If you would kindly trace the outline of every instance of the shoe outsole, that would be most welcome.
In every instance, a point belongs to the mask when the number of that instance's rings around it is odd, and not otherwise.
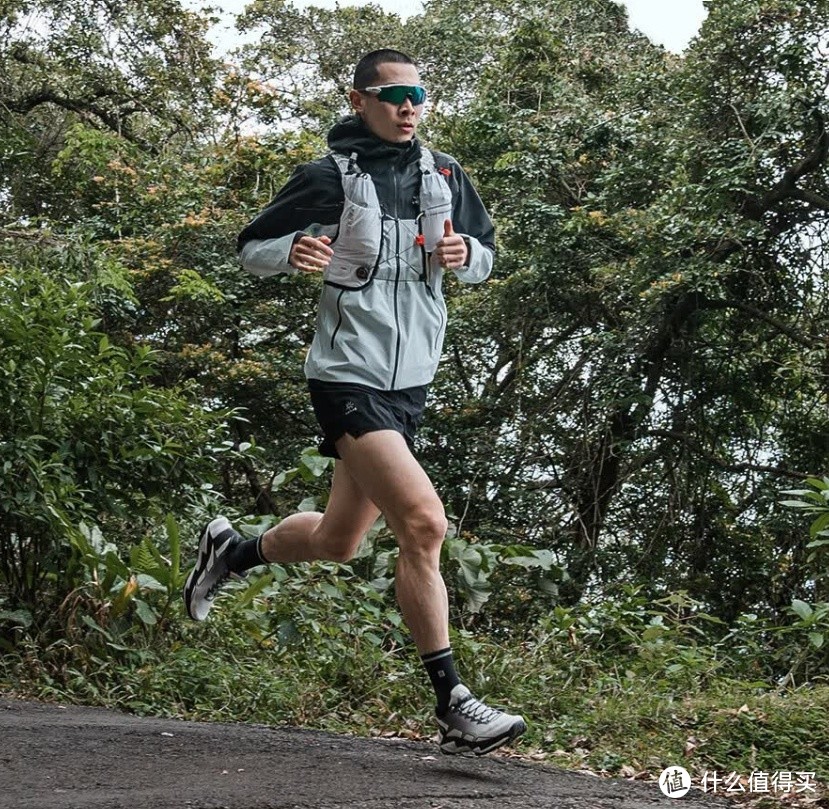
[[[471,753],[476,756],[481,756],[492,752],[516,739],[527,730],[527,726],[523,719],[519,719],[502,735],[489,742],[484,746],[467,743],[463,746],[458,746],[463,744],[463,739],[448,739],[444,731],[439,742],[439,750],[445,755],[463,755]],[[453,745],[456,749],[447,749],[449,745]]]
[[[208,522],[203,528],[199,535],[199,540],[198,553],[196,563],[188,576],[183,589],[183,598],[188,616],[195,621],[200,621],[205,620],[194,615],[191,610],[192,604],[192,589],[208,557],[207,547],[208,531],[210,523]]]

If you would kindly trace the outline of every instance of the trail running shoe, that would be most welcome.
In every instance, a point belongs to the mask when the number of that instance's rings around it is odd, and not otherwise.
[[[193,620],[204,621],[212,606],[213,600],[221,585],[230,577],[243,578],[229,570],[227,563],[228,552],[240,540],[240,536],[235,532],[226,518],[221,515],[209,523],[201,534],[196,565],[189,575],[185,584],[183,595],[188,614]]]
[[[452,689],[449,707],[445,714],[437,719],[441,731],[439,743],[441,752],[448,754],[474,753],[476,755],[483,755],[492,751],[513,740],[526,731],[526,723],[521,716],[509,714],[489,707],[475,698],[463,684],[458,684]]]

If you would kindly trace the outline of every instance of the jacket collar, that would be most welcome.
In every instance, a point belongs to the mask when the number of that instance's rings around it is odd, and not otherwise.
[[[398,144],[382,140],[372,133],[358,116],[352,115],[343,119],[332,128],[328,135],[328,147],[333,151],[348,155],[356,152],[358,159],[366,159],[372,161],[385,161],[406,163],[420,158],[421,146],[416,137],[409,142]]]

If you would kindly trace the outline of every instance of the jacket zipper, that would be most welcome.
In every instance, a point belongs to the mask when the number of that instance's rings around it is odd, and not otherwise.
[[[436,300],[435,294],[431,286],[429,276],[429,257],[425,249],[425,242],[421,241],[420,248],[422,267],[422,274],[421,279],[424,283],[432,299]],[[421,210],[416,219],[419,239],[423,240],[423,224],[424,214]]]
[[[438,346],[438,342],[440,338],[441,333],[444,327],[444,315],[442,309],[439,309],[440,323],[433,345],[434,350],[437,350]]]
[[[346,291],[345,289],[341,289],[337,298],[337,304],[338,319],[337,324],[331,336],[331,349],[334,350],[335,339],[342,324],[342,318],[343,320],[341,305],[341,300]]]
[[[398,186],[397,169],[395,165],[392,166],[392,174],[394,186],[394,203],[396,246],[395,250],[396,262],[396,275],[394,285],[394,313],[396,333],[394,365],[389,389],[394,390],[399,365],[401,341],[401,334],[398,307],[398,295],[401,269],[400,254],[400,231],[398,201],[398,195],[399,191]]]

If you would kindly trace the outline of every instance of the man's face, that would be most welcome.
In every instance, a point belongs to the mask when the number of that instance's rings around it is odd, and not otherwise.
[[[414,106],[409,98],[399,105],[379,100],[375,95],[352,90],[350,96],[353,107],[373,134],[383,140],[394,143],[405,143],[413,139],[424,105]],[[420,83],[419,74],[415,66],[409,64],[391,63],[383,63],[378,66],[377,77],[372,83],[372,87],[393,84],[408,85],[416,85]]]

